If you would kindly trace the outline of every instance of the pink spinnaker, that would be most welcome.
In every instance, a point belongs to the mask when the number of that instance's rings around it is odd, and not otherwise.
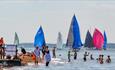
[[[93,36],[93,41],[94,47],[96,47],[98,49],[102,49],[104,41],[104,38],[101,32],[97,29],[95,29]]]

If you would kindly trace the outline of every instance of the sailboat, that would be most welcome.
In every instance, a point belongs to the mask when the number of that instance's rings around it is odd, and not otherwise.
[[[15,31],[14,41],[14,45],[17,45],[18,47],[19,43],[19,38],[16,32]]]
[[[63,48],[63,44],[62,35],[60,31],[58,34],[57,42],[57,46],[56,44],[57,48],[58,49],[62,49]]]
[[[106,50],[107,46],[107,38],[105,30],[104,33],[104,40],[103,49]]]
[[[69,30],[69,31],[66,43],[66,47],[72,48],[73,42],[73,25],[72,24],[74,23],[71,23]]]
[[[91,48],[93,48],[93,39],[90,32],[88,31],[90,30],[88,30],[86,35],[84,47]]]
[[[42,49],[42,47],[46,45],[44,34],[42,27],[40,25],[40,27],[37,32],[34,39],[34,46],[36,47],[40,47],[38,48]]]
[[[75,15],[74,15],[72,19],[69,32],[66,45],[69,46],[70,46],[70,48],[76,49],[80,49],[82,45],[80,34],[79,26]]]
[[[14,44],[16,47],[16,57],[17,55],[17,48],[19,45],[19,38],[16,32],[15,33],[14,40]]]
[[[95,48],[101,50],[103,48],[104,38],[101,32],[97,29],[95,29],[93,36],[93,43]]]

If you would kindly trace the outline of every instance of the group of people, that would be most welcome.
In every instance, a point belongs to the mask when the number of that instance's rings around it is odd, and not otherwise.
[[[48,46],[43,46],[42,50],[41,48],[42,52],[42,60],[41,58],[40,49],[37,45],[33,53],[35,57],[35,64],[37,64],[42,61],[44,61],[44,57],[45,58],[46,64],[46,66],[48,66],[50,61],[51,61],[51,57],[50,52],[48,48]]]
[[[104,62],[104,55],[99,55],[99,56],[96,60],[101,64],[105,63]],[[84,58],[84,62],[87,61],[87,58],[85,57],[89,56],[89,53],[85,52],[84,56],[83,60]],[[111,60],[110,55],[108,55],[106,61],[106,63],[111,63]],[[94,60],[93,55],[92,53],[90,56],[91,61],[92,60]]]
[[[97,61],[101,64],[103,64],[104,63],[104,55],[99,55],[99,58],[98,56]],[[107,63],[111,63],[111,60],[110,55],[108,55],[106,61],[105,62]]]
[[[74,51],[74,60],[78,59],[77,58],[77,50],[76,49],[72,50]],[[68,54],[68,62],[72,61],[71,60],[71,54],[69,49]]]
[[[90,55],[90,59],[93,60],[94,60],[93,55],[94,54],[90,54],[89,52],[85,52],[84,55],[83,59],[85,63],[87,60],[87,56],[89,56],[89,53]],[[104,55],[99,55],[99,58],[98,56],[97,61],[101,64],[105,63],[104,62]],[[111,60],[110,55],[108,55],[106,61],[106,63],[111,63]],[[70,49],[68,52],[68,62],[72,61],[71,60],[70,56],[71,57]],[[77,58],[77,52],[78,51],[74,50],[74,60],[78,59]]]

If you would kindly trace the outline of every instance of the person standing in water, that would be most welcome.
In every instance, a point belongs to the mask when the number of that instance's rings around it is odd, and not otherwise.
[[[111,63],[111,59],[109,55],[108,54],[106,61],[107,63]]]
[[[78,59],[77,58],[77,52],[75,48],[74,55],[74,60]]]
[[[40,50],[38,46],[37,46],[35,50],[34,49],[35,60],[35,64],[38,64],[38,61],[40,61]]]
[[[91,53],[90,58],[92,60],[94,60],[93,55]]]
[[[103,59],[104,61],[103,57],[104,59],[104,55],[101,55],[100,65],[101,64],[105,63],[104,62]]]
[[[68,52],[68,62],[70,62],[71,61],[70,56],[71,58],[70,49]]]
[[[45,47],[47,46],[43,46],[42,49],[42,60],[44,60],[45,52]]]
[[[85,57],[89,56],[89,53],[85,52],[83,60],[84,60],[85,63],[87,60],[87,58]]]
[[[53,57],[54,58],[56,58],[56,52],[55,54],[56,48],[55,46],[52,51]]]
[[[46,66],[49,66],[50,60],[51,62],[51,57],[50,52],[48,48],[48,45],[45,50],[45,54]]]

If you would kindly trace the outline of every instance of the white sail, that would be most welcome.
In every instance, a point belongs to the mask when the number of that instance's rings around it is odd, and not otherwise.
[[[14,43],[14,45],[19,45],[19,39],[17,33],[15,31]]]
[[[62,49],[63,48],[63,44],[62,35],[59,31],[57,41],[57,46],[56,44],[57,48],[58,49]]]

